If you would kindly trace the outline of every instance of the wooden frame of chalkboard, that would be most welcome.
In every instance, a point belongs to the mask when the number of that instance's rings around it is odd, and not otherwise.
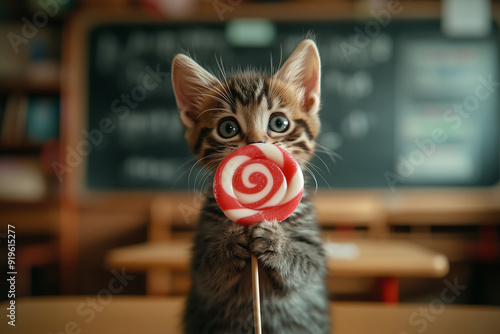
[[[171,24],[200,23],[220,23],[220,18],[215,10],[211,11],[209,7],[204,7],[188,18],[174,20],[155,17],[145,13],[127,12],[112,14],[108,12],[83,12],[76,16],[70,24],[64,39],[66,47],[63,57],[63,65],[67,72],[62,89],[63,99],[62,132],[62,139],[61,152],[67,168],[61,176],[68,194],[72,194],[76,198],[82,196],[88,198],[93,197],[97,194],[103,194],[112,193],[121,197],[135,197],[139,193],[153,197],[159,190],[146,189],[93,189],[87,185],[87,164],[86,153],[93,149],[84,144],[87,140],[81,131],[92,131],[87,128],[88,114],[88,106],[89,54],[88,49],[90,34],[95,28],[104,24],[109,25]],[[227,19],[262,17],[261,13],[270,13],[266,18],[281,22],[321,20],[347,20],[359,19],[362,28],[365,21],[371,17],[368,11],[350,3],[320,4],[308,5],[304,3],[297,3],[287,4],[274,3],[270,4],[242,4],[229,13]],[[440,3],[430,2],[405,4],[405,10],[397,15],[397,19],[434,18],[440,17]],[[104,133],[110,127],[109,122],[103,122],[98,129]],[[498,20],[498,9],[494,16]],[[160,189],[161,193],[169,189]],[[388,190],[382,188],[382,193]]]

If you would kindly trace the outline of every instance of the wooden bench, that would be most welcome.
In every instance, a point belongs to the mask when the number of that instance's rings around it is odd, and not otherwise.
[[[23,298],[16,300],[16,327],[8,326],[6,316],[0,324],[0,333],[58,334],[62,333],[129,334],[145,333],[152,334],[181,334],[181,319],[185,301],[184,297],[128,297],[112,295],[108,297],[104,296],[102,300],[95,296]],[[500,333],[500,307],[472,306],[465,306],[441,304],[405,304],[391,305],[375,303],[336,302],[331,304],[330,311],[333,324],[332,333],[339,334],[355,333],[362,334],[413,333],[440,334],[444,333],[465,334],[473,333],[478,334]],[[5,301],[0,307],[5,312],[8,305]],[[95,308],[89,305],[89,300],[96,300]],[[422,310],[427,312],[423,316]]]
[[[387,222],[385,210],[379,196],[373,195],[360,196],[356,193],[346,192],[329,192],[323,191],[312,197],[316,208],[318,223],[325,229],[342,226],[347,227],[355,227],[359,226],[366,227],[366,234],[373,238],[387,238]],[[200,194],[191,195],[186,193],[177,193],[157,196],[153,201],[151,207],[151,222],[148,237],[149,241],[172,240],[174,236],[178,238],[186,235],[178,232],[193,231],[198,218],[198,214],[204,199]]]
[[[338,241],[338,236],[327,230],[339,224],[346,226],[365,225],[371,240],[350,237],[348,246],[357,250],[357,255],[346,258],[329,257],[327,265],[332,278],[340,279],[349,277],[351,291],[355,291],[352,279],[361,281],[366,277],[379,278],[382,300],[395,303],[398,299],[398,277],[443,277],[448,271],[448,262],[445,256],[404,241],[392,241],[383,239],[385,231],[385,222],[384,213],[376,199],[368,197],[359,198],[345,194],[324,193],[315,197],[315,205],[317,209],[318,221],[325,231],[324,236],[327,242]],[[147,271],[147,294],[162,295],[187,292],[190,284],[187,274],[189,262],[192,232],[197,220],[202,198],[179,194],[175,196],[160,196],[153,201],[151,209],[151,225],[149,231],[149,242],[112,250],[106,257],[106,263],[108,267],[120,269],[124,267],[130,270]],[[335,244],[341,247],[346,244]]]
[[[477,189],[435,189],[431,191],[427,189],[405,191],[387,196],[385,200],[385,207],[388,229],[394,229],[400,227],[409,227],[409,233],[391,233],[392,238],[411,240],[423,246],[445,254],[450,260],[458,262],[462,261],[481,260],[489,262],[500,260],[500,248],[498,242],[498,232],[500,224],[500,187],[496,187]],[[432,232],[432,226],[459,228],[467,226],[477,228],[477,236],[464,235],[444,229],[439,233]]]

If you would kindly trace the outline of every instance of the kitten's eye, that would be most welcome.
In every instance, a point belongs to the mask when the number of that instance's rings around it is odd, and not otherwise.
[[[281,115],[276,115],[272,116],[269,123],[269,127],[272,131],[276,132],[281,133],[285,132],[289,127],[289,121],[285,116]]]
[[[218,132],[221,137],[226,139],[231,138],[238,134],[240,130],[238,124],[236,120],[232,118],[227,118],[229,119],[223,119],[219,124],[218,128]]]

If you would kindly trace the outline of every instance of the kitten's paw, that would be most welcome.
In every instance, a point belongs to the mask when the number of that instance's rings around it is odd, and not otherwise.
[[[250,229],[251,236],[250,247],[250,251],[265,265],[276,268],[279,264],[279,262],[287,244],[287,238],[284,230],[280,223],[273,221],[266,221],[262,223],[254,224]]]
[[[250,259],[248,227],[235,223],[231,223],[224,233],[224,235],[222,238],[223,248],[226,258],[230,261],[235,261],[234,265],[238,269],[242,269],[249,263]]]

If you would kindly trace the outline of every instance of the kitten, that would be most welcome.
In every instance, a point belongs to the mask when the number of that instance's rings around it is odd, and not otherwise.
[[[192,252],[191,270],[192,284],[184,316],[184,326],[186,334],[219,333],[254,333],[253,318],[250,253],[258,258],[260,270],[262,333],[328,333],[330,328],[327,295],[324,280],[326,272],[325,257],[313,207],[306,193],[295,212],[283,222],[268,221],[248,227],[234,223],[227,219],[214,199],[213,190],[209,189],[202,209]],[[262,142],[270,143],[289,151],[303,168],[312,155],[320,126],[318,114],[320,105],[320,59],[315,43],[305,39],[273,77],[251,72],[240,73],[221,82],[185,55],[176,55],[172,67],[172,79],[176,100],[188,143],[205,167],[214,171],[222,160],[235,149],[251,143]]]

